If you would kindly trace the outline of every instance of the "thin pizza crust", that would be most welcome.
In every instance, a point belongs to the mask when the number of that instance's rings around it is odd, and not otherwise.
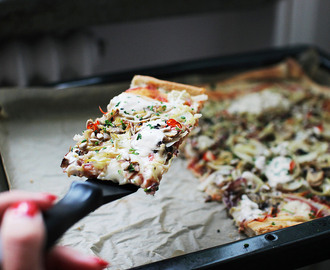
[[[190,95],[195,96],[204,94],[206,90],[202,87],[200,87],[184,84],[173,82],[158,79],[148,76],[139,75],[135,75],[132,80],[131,84],[131,88],[135,87],[152,86],[163,89],[166,91],[170,91],[174,89],[178,91],[187,91]]]
[[[228,79],[215,83],[212,89],[207,85],[203,85],[207,90],[206,92],[211,100],[221,100],[229,98],[230,99],[235,98],[241,95],[245,95],[248,93],[261,91],[266,88],[274,84],[274,83],[286,81],[300,84],[303,88],[308,88],[317,94],[323,94],[328,97],[330,97],[329,87],[318,84],[311,79],[303,70],[296,60],[289,58],[286,60],[276,65],[266,68],[249,71],[239,74]]]

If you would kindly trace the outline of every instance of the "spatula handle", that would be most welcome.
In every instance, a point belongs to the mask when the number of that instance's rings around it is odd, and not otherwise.
[[[49,250],[64,233],[73,225],[78,221],[99,207],[103,204],[102,195],[102,189],[88,182],[74,181],[71,185],[69,190],[66,195],[51,208],[43,213],[46,230],[45,251]],[[3,261],[1,240],[0,238],[0,270],[2,267],[2,259]]]
[[[47,236],[45,246],[45,250],[47,250],[54,245],[57,240],[73,225],[78,221],[102,205],[102,190],[95,185],[91,184],[87,182],[78,181],[72,183],[70,188],[67,194],[57,203],[43,214],[46,228],[46,234]]]

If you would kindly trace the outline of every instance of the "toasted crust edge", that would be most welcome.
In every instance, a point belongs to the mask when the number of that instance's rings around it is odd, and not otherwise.
[[[179,90],[185,90],[190,94],[194,96],[203,94],[205,93],[205,89],[201,87],[198,87],[190,85],[173,82],[157,79],[153,77],[141,75],[135,75],[132,80],[131,83],[131,87],[139,87],[147,85],[152,85],[157,87],[158,88],[162,88],[166,90],[174,90],[172,89]]]
[[[330,96],[330,87],[316,83],[305,73],[299,63],[295,59],[291,58],[287,58],[287,59],[277,64],[263,68],[247,71],[231,77],[228,79],[221,81],[216,85],[218,89],[224,86],[233,85],[237,85],[236,90],[237,90],[238,86],[244,86],[249,84],[249,82],[258,82],[268,84],[273,83],[279,80],[291,79],[295,80],[301,84],[302,86],[310,88],[315,94],[322,94],[329,98]],[[211,99],[219,100],[219,99],[236,97],[238,95],[244,95],[246,91],[236,91],[227,93],[220,91],[222,90],[210,91],[208,89],[207,94]]]

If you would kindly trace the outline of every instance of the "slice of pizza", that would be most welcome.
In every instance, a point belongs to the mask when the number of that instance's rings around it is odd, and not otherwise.
[[[130,183],[141,187],[148,193],[152,194],[157,190],[163,174],[168,170],[172,160],[178,153],[178,148],[185,138],[197,124],[200,117],[200,110],[207,97],[204,93],[204,89],[188,85],[165,81],[146,76],[134,76],[130,88],[112,99],[107,107],[107,112],[100,109],[103,115],[95,120],[89,119],[86,124],[86,129],[82,134],[73,136],[76,144],[64,157],[61,166],[68,176],[75,175],[80,177],[95,178],[102,180],[109,180],[123,184]]]
[[[271,232],[276,230],[285,228],[315,219],[330,215],[330,209],[329,205],[317,201],[317,198],[307,198],[301,194],[286,194],[276,195],[272,194],[266,195],[263,198],[259,197],[259,200],[255,201],[255,197],[243,194],[236,206],[232,207],[229,211],[240,231],[244,232],[246,235],[251,236],[258,235]]]

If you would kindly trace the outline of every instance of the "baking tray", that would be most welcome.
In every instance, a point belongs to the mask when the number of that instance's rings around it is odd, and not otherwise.
[[[249,238],[171,258],[134,268],[135,269],[217,269],[221,268],[225,269],[235,267],[254,268],[258,266],[269,269],[276,269],[280,268],[291,269],[330,259],[330,217],[322,218],[263,235]],[[270,49],[228,56],[205,59],[163,66],[102,75],[51,84],[47,86],[61,89],[82,86],[100,85],[118,82],[129,81],[134,74],[150,75],[165,79],[170,79],[182,82],[191,81],[191,78],[197,77],[208,80],[222,75],[226,76],[249,69],[262,67],[279,62],[288,57],[298,58],[303,65],[305,55],[312,55],[313,62],[317,62],[320,73],[313,73],[313,70],[309,70],[311,77],[316,81],[322,81],[323,72],[330,74],[330,57],[324,52],[314,46],[307,45]],[[5,174],[1,172],[0,176],[6,180]],[[307,69],[310,63],[308,59],[306,66]]]

